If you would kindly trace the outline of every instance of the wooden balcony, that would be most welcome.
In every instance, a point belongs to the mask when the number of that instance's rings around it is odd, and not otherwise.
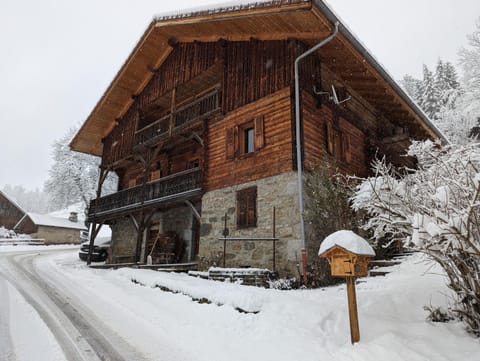
[[[92,200],[88,212],[88,221],[109,219],[121,214],[139,210],[141,208],[150,208],[163,203],[190,199],[201,194],[203,173],[200,168],[194,168],[167,176],[155,181],[127,189],[102,197]]]
[[[141,145],[149,145],[154,144],[159,140],[173,134],[179,133],[190,125],[200,120],[221,109],[221,93],[219,89],[215,90],[177,109],[173,112],[157,120],[145,127],[135,132],[134,148]]]

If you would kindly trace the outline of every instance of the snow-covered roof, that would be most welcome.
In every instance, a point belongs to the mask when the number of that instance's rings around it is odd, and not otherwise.
[[[154,21],[162,21],[187,18],[201,16],[206,16],[224,13],[231,13],[236,11],[249,10],[253,10],[278,6],[283,5],[289,5],[299,3],[307,3],[311,0],[234,0],[232,1],[220,2],[213,4],[208,4],[199,6],[195,6],[161,13],[154,16]]]
[[[85,225],[81,222],[72,222],[65,218],[53,217],[49,215],[45,215],[33,213],[27,213],[28,216],[32,221],[35,225],[48,226],[53,227],[64,228],[77,229],[81,230],[86,229]]]
[[[9,196],[4,192],[0,190],[0,194],[6,199],[15,207],[19,210],[24,213],[26,213],[22,208],[14,199]]]
[[[355,254],[369,256],[375,256],[375,253],[373,249],[366,240],[361,237],[353,232],[348,230],[342,230],[335,232],[325,238],[321,245],[318,253],[319,255],[324,253],[335,246],[341,247]]]

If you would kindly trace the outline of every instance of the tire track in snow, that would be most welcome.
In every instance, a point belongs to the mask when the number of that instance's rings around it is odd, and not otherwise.
[[[10,332],[10,313],[8,284],[4,279],[0,279],[0,361],[12,361],[16,360],[13,345]]]
[[[38,313],[58,341],[68,359],[74,361],[128,361],[132,360],[141,361],[145,359],[111,331],[107,332],[110,343],[106,335],[99,332],[95,326],[102,323],[98,320],[92,325],[61,291],[53,287],[50,283],[46,282],[34,268],[33,260],[37,254],[19,254],[6,257],[7,268],[10,270],[8,278],[13,277],[12,282],[25,299]],[[124,352],[117,352],[118,347]],[[42,303],[36,302],[40,298]],[[104,326],[101,331],[106,331]],[[44,252],[48,254],[53,252]]]

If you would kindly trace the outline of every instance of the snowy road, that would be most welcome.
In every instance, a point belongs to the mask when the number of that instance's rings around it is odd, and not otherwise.
[[[358,279],[357,290],[361,335],[361,342],[353,346],[350,342],[345,285],[322,289],[280,291],[198,279],[188,275],[127,268],[112,270],[91,269],[78,259],[77,249],[58,250],[54,246],[25,249],[0,247],[0,361],[126,360],[131,361],[297,361],[365,361],[378,360],[401,361],[480,361],[480,345],[478,340],[467,334],[460,322],[440,323],[427,322],[424,305],[448,306],[449,292],[440,268],[425,262],[421,255],[411,256],[384,277]]]
[[[112,360],[144,360],[145,358],[94,315],[85,308],[82,301],[75,298],[64,285],[53,282],[56,278],[46,273],[45,269],[36,266],[36,262],[39,258],[48,257],[55,253],[66,251],[55,251],[24,253],[3,253],[0,260],[0,360],[62,360],[81,361]],[[31,325],[37,326],[39,332],[35,335]],[[26,326],[28,330],[21,330]]]

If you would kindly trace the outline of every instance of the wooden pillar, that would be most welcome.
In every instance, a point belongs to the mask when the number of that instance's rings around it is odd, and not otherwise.
[[[355,277],[346,277],[348,302],[349,314],[350,327],[351,335],[351,343],[353,344],[359,341],[360,337],[358,317],[356,296],[355,283]]]
[[[94,209],[93,221],[92,221],[90,229],[89,249],[87,257],[87,265],[90,265],[93,252],[94,245],[94,241],[97,236],[102,224],[99,224],[97,229],[96,222],[96,209]],[[100,167],[100,172],[97,189],[96,196],[97,199],[101,197],[101,192],[103,184],[110,170]]]

